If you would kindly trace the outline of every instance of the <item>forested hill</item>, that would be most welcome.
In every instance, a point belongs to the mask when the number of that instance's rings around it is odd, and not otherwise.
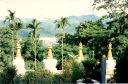
[[[37,31],[40,33],[40,37],[50,37],[55,36],[55,34],[59,32],[58,28],[57,30],[54,22],[55,20],[47,18],[43,18],[42,20],[38,20],[43,24],[41,24],[41,28]],[[101,17],[99,17],[95,15],[84,15],[80,16],[71,16],[67,17],[68,20],[70,24],[71,25],[66,28],[65,29],[66,32],[72,34],[74,34],[75,30],[75,27],[79,25],[80,22],[89,21],[95,21],[99,19]],[[22,29],[20,32],[20,36],[22,37],[26,37],[28,35],[28,31],[30,30]],[[24,23],[24,25],[27,24],[31,23],[32,19],[28,18],[26,19],[22,19],[22,20]],[[3,26],[4,25],[3,21],[0,21],[0,25]]]

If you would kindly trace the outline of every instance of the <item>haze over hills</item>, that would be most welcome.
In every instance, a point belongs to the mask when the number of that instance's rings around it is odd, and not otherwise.
[[[40,35],[40,37],[54,37],[60,30],[56,28],[56,26],[54,22],[55,20],[47,18],[43,18],[42,20],[38,20],[41,22],[41,27],[38,31],[38,32]],[[84,15],[82,16],[71,16],[67,17],[67,18],[69,22],[70,26],[67,26],[65,29],[66,32],[72,34],[76,33],[75,32],[75,27],[77,27],[81,22],[88,21],[95,21],[101,18],[95,15]],[[27,33],[31,30],[23,29],[20,31],[20,35],[21,37],[25,37],[29,34]],[[27,24],[31,23],[32,19],[28,18],[27,19],[23,19],[23,21],[26,25]],[[3,21],[0,21],[0,25],[3,25]]]

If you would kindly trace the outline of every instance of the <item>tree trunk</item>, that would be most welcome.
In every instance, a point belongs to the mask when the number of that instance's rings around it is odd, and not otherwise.
[[[0,58],[2,54],[1,55],[2,51],[1,49],[3,48],[1,48],[2,46],[2,32],[0,30]]]
[[[64,28],[61,29],[63,29],[62,32],[62,51],[61,49],[62,53],[62,72],[63,70],[63,57],[64,47],[63,43],[64,45],[63,39],[64,41]]]
[[[62,72],[63,70],[63,36],[62,39],[62,50],[61,48],[62,54]]]
[[[36,33],[35,31],[34,39],[35,43],[34,41],[35,46],[34,44],[35,48],[34,47],[35,51],[34,49],[35,52],[34,55],[35,53],[35,70],[36,68]]]
[[[12,29],[12,51],[13,61],[14,59],[14,33]]]

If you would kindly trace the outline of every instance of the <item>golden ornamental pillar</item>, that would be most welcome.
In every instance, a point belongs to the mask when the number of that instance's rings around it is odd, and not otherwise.
[[[108,48],[108,53],[107,58],[110,59],[108,58],[113,58],[112,55],[112,45],[110,41]]]
[[[16,57],[21,57],[21,47],[19,39],[17,39],[16,44]]]
[[[108,48],[108,53],[106,63],[106,80],[108,80],[112,78],[113,77],[116,64],[116,60],[114,58],[113,60],[112,53],[112,44],[110,42]]]
[[[51,42],[48,46],[48,57],[46,58],[50,59],[53,59],[52,50],[52,46]]]
[[[25,69],[25,64],[24,60],[21,55],[21,49],[20,40],[18,38],[16,41],[16,56],[14,60],[13,59],[13,64],[16,68],[17,72],[17,75],[25,75],[26,70]]]
[[[79,49],[78,58],[77,57],[79,63],[80,62],[83,60],[84,60],[82,49],[83,49],[82,43],[80,41],[79,45]]]

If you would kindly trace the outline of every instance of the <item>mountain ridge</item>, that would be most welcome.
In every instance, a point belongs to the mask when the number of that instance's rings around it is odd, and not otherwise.
[[[77,16],[73,16],[65,17],[68,19],[70,26],[68,26],[65,28],[65,32],[67,33],[74,34],[75,32],[75,27],[77,27],[81,22],[90,21],[96,21],[101,18],[93,14],[91,15],[85,15]],[[39,20],[37,20],[41,22],[41,29],[38,30],[38,34],[39,33],[41,37],[54,37],[60,30],[57,29],[55,24],[54,21],[56,20],[48,18],[47,18],[43,18]],[[20,36],[23,37],[27,37],[27,36],[29,32],[28,30],[24,29],[23,28],[20,32]],[[24,18],[26,19],[21,19],[26,25],[30,23],[31,23],[32,19],[33,18]],[[2,25],[5,24],[1,22],[4,22],[0,20],[0,25],[4,26]]]

